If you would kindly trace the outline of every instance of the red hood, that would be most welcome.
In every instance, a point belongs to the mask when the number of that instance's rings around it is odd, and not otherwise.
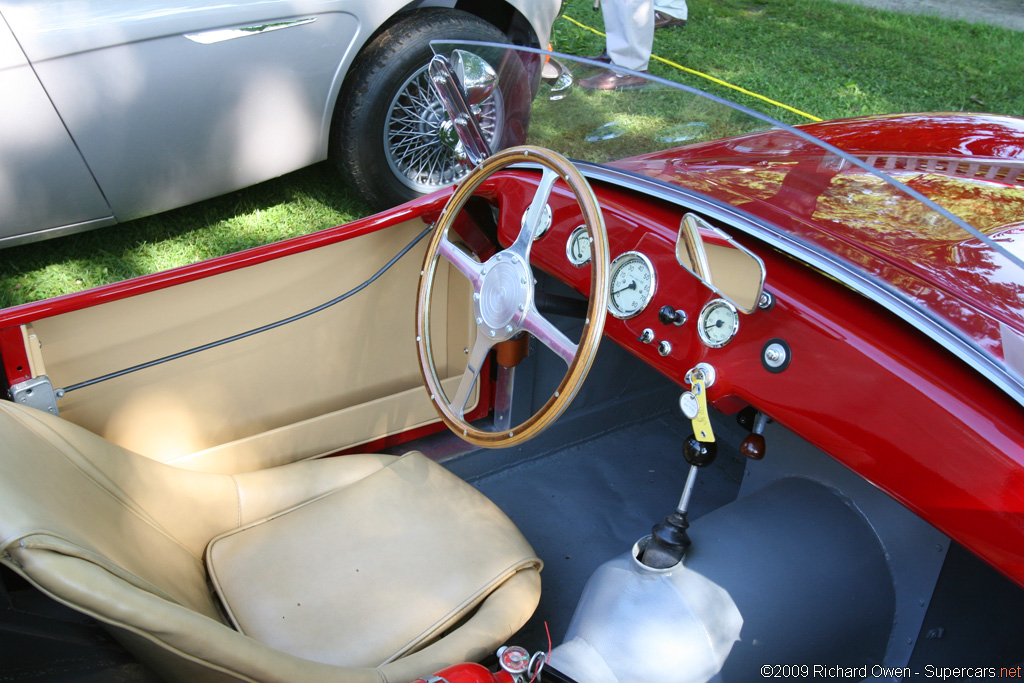
[[[1024,160],[1024,119],[1002,116],[965,113],[922,113],[865,117],[797,126],[814,136],[839,148],[858,155],[876,153],[918,155],[963,156]]]
[[[1012,261],[914,199],[846,161],[787,131],[771,130],[615,162],[615,166],[695,190],[745,210],[835,254],[890,283],[959,328],[990,353],[1024,373],[1024,272]],[[1024,259],[1024,120],[1009,117],[969,114],[914,114],[860,118],[800,126],[804,130],[903,181]]]

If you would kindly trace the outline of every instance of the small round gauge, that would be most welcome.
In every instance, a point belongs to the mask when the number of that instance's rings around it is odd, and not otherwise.
[[[503,670],[514,675],[521,675],[527,673],[530,663],[531,658],[529,652],[524,648],[520,646],[511,646],[502,648],[498,653],[499,663]]]
[[[539,222],[534,231],[533,239],[537,240],[549,230],[552,224],[552,210],[549,204],[545,203]],[[529,207],[524,212],[521,219],[521,226],[525,227],[527,217],[529,213]]]
[[[715,299],[707,304],[702,311],[698,319],[698,333],[702,341],[708,346],[714,348],[720,348],[729,343],[737,333],[739,326],[739,316],[736,307],[724,299]]]
[[[584,225],[580,225],[571,233],[566,245],[566,254],[568,259],[571,264],[577,267],[581,267],[590,261],[591,257],[591,240],[586,228]]]
[[[644,310],[652,298],[655,290],[655,272],[649,259],[639,252],[631,251],[623,254],[612,261],[610,268],[610,285],[609,312],[615,317],[622,319],[632,318]]]

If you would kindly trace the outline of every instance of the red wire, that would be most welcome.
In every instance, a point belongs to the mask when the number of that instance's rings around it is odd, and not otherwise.
[[[546,654],[545,659],[541,665],[536,670],[528,683],[533,683],[545,665],[550,661],[550,657],[552,646],[550,631],[546,620],[544,623],[548,644],[548,650]]]

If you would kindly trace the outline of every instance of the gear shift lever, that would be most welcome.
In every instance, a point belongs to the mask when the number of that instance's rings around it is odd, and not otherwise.
[[[717,444],[713,442],[700,442],[692,434],[684,443],[684,457],[691,466],[689,471],[684,490],[676,510],[653,528],[651,538],[640,560],[646,566],[658,569],[670,567],[681,561],[692,542],[686,531],[688,527],[687,512],[698,470],[712,463],[717,454]]]
[[[687,530],[688,526],[687,513],[698,470],[711,464],[717,455],[717,447],[707,414],[705,388],[713,382],[713,369],[698,366],[688,373],[693,389],[684,393],[680,400],[684,415],[692,421],[695,432],[685,441],[683,449],[684,457],[690,467],[684,490],[676,510],[653,527],[651,537],[640,559],[643,565],[657,569],[668,568],[681,561],[691,543]]]

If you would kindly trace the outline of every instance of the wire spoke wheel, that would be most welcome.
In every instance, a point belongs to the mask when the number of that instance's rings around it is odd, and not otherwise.
[[[388,108],[384,131],[385,156],[390,169],[403,184],[418,193],[428,193],[456,182],[467,175],[470,169],[460,163],[455,154],[439,137],[441,125],[447,118],[442,105],[430,84],[427,67],[424,66],[407,79],[395,96]],[[504,124],[504,112],[501,90],[495,87],[494,93],[474,109],[486,141],[490,144],[501,137]]]
[[[340,92],[332,125],[331,154],[343,179],[373,211],[380,211],[458,182],[469,173],[446,143],[455,134],[429,79],[428,66],[434,55],[430,42],[442,38],[447,42],[462,40],[479,41],[499,45],[508,43],[508,37],[495,26],[465,11],[430,6],[403,13],[389,25],[359,54]],[[495,150],[524,143],[532,97],[527,71],[519,59],[510,59],[504,64],[501,79],[489,98],[472,108],[485,139]]]

